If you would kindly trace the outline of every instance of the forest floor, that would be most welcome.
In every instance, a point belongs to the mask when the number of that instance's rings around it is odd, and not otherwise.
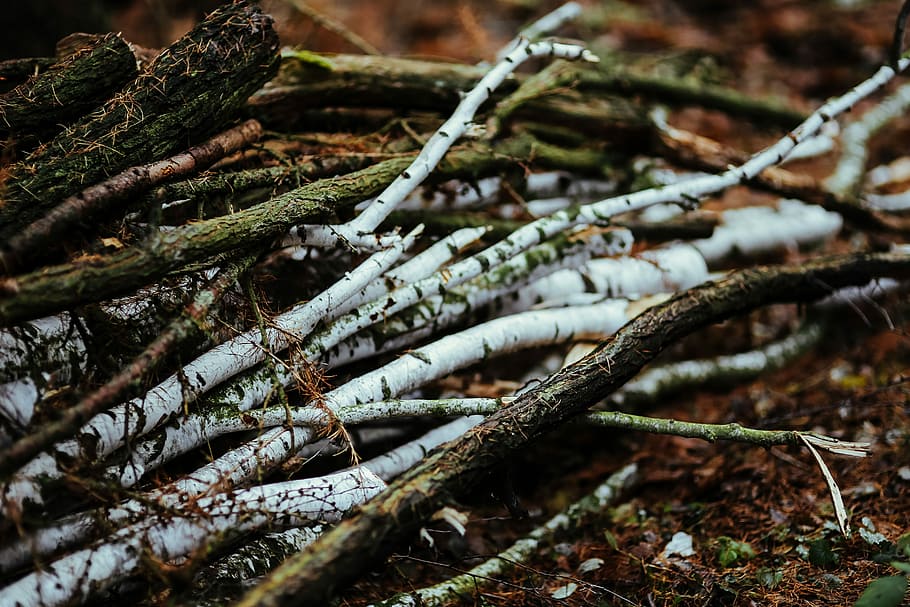
[[[678,395],[649,414],[712,423],[735,422],[767,429],[814,429],[843,439],[872,441],[873,451],[867,459],[827,457],[852,516],[853,534],[846,540],[837,530],[826,482],[807,452],[793,448],[763,449],[689,439],[570,428],[555,433],[509,464],[517,495],[530,517],[520,521],[484,490],[462,503],[469,520],[465,537],[446,540],[445,524],[434,549],[415,541],[403,547],[368,578],[344,594],[343,605],[364,605],[398,592],[427,585],[468,569],[501,550],[585,494],[625,463],[638,463],[641,479],[619,506],[554,545],[544,546],[530,562],[465,601],[468,605],[851,605],[872,579],[891,574],[889,544],[907,531],[910,491],[910,316],[893,301],[849,311],[821,345],[786,368],[723,392],[700,391]],[[853,8],[837,8],[834,2],[761,1],[752,3],[700,2],[678,3],[654,0],[627,4],[607,1],[589,9],[577,36],[610,47],[639,52],[675,50],[690,54],[718,73],[721,81],[758,97],[776,97],[806,111],[864,79],[881,60],[898,6],[895,2],[859,3]],[[491,57],[522,22],[553,7],[548,3],[445,1],[404,11],[400,2],[349,2],[323,8],[383,51],[475,62]],[[702,357],[756,347],[757,334],[775,335],[802,313],[794,307],[781,307],[712,328],[680,345],[672,355]],[[752,151],[779,136],[712,111],[684,110],[672,117],[675,125]],[[910,117],[876,140],[872,165],[905,154]],[[302,26],[283,35],[310,48],[351,51],[337,37]],[[477,394],[487,381],[491,395],[507,388],[502,365],[449,380],[470,385]],[[692,537],[694,555],[668,556],[661,554],[677,531]],[[709,204],[708,208],[761,201],[762,196],[740,188]],[[804,163],[798,168],[820,177],[830,172],[834,158]],[[864,236],[846,230],[833,248],[847,248]],[[553,596],[573,583],[578,589],[563,601]],[[584,562],[601,567],[579,573]]]
[[[417,541],[400,549],[368,578],[343,594],[342,605],[363,605],[402,590],[424,586],[468,569],[502,549],[586,493],[623,464],[637,462],[641,478],[621,505],[554,545],[544,546],[533,560],[465,602],[494,605],[564,604],[579,605],[849,605],[875,577],[892,574],[888,544],[907,531],[910,497],[910,316],[893,301],[849,311],[821,345],[786,368],[723,392],[686,392],[649,413],[679,419],[777,429],[815,429],[842,439],[872,441],[872,455],[863,460],[827,457],[851,513],[854,532],[847,540],[837,530],[826,482],[805,450],[705,443],[699,440],[569,428],[555,433],[509,464],[517,495],[530,517],[520,520],[482,490],[459,506],[470,516],[465,538],[440,539],[432,550]],[[651,0],[634,3],[604,2],[588,8],[576,35],[604,46],[635,52],[679,51],[715,71],[722,82],[759,97],[776,97],[806,111],[865,78],[883,59],[899,4],[895,2],[836,3],[771,0],[743,3],[704,0],[682,3]],[[488,58],[528,20],[556,6],[550,2],[433,1],[421,2],[311,2],[383,51],[395,55],[441,57],[474,63]],[[795,307],[782,307],[713,328],[691,338],[670,355],[702,357],[754,347],[757,334],[776,335],[801,314]],[[713,112],[692,109],[675,113],[674,124],[744,149],[757,149],[778,135]],[[276,1],[265,7],[278,17],[283,42],[321,51],[356,52],[348,43]],[[506,388],[508,361],[449,380],[495,395]],[[906,153],[909,117],[876,141],[871,166]],[[691,535],[694,554],[668,556],[662,553],[677,531]],[[739,188],[707,207],[760,201],[762,196]],[[833,158],[804,163],[800,169],[821,177],[828,173]],[[865,236],[845,230],[835,248],[847,248]],[[575,583],[578,589],[562,601],[552,592]],[[122,27],[130,40],[130,14],[122,15]],[[599,564],[599,569],[578,573],[583,562]]]
[[[553,433],[499,470],[492,483],[508,476],[528,517],[517,518],[484,488],[455,506],[470,517],[462,538],[440,523],[433,549],[416,538],[342,595],[341,605],[366,605],[401,591],[428,585],[465,570],[500,551],[591,490],[617,469],[634,461],[639,467],[638,481],[611,510],[555,543],[542,546],[532,560],[466,599],[466,605],[851,605],[873,578],[895,574],[892,542],[908,531],[910,504],[910,321],[905,295],[844,311],[818,347],[783,369],[722,391],[693,391],[665,401],[647,414],[678,419],[776,429],[811,429],[846,440],[872,442],[872,454],[864,459],[825,456],[851,514],[853,534],[845,539],[837,529],[826,481],[805,449],[754,447],[572,426]],[[632,3],[605,1],[589,7],[573,35],[599,45],[633,52],[675,51],[703,64],[720,82],[762,98],[777,98],[806,111],[868,77],[885,57],[899,3],[760,0],[752,2],[644,0]],[[557,6],[555,2],[451,0],[424,1],[310,2],[386,53],[477,62],[490,58],[523,24]],[[689,338],[662,359],[704,357],[750,349],[786,333],[806,311],[782,305],[711,328]],[[693,109],[674,112],[671,123],[746,150],[755,150],[780,135],[715,112]],[[279,22],[283,42],[319,51],[357,52],[350,44],[294,12],[286,2],[275,0],[263,5]],[[448,378],[448,386],[470,386],[473,395],[501,395],[516,387],[509,379],[542,352],[532,352]],[[163,46],[192,24],[192,17],[176,19],[156,37],[143,27],[147,2],[137,2],[113,17],[126,39],[150,46]],[[910,125],[908,116],[875,140],[870,167],[906,154]],[[708,209],[765,201],[767,197],[740,187],[705,205]],[[880,243],[846,227],[830,250],[846,250]],[[692,554],[667,555],[665,548],[678,531],[692,537]],[[797,168],[820,178],[828,174],[836,158],[830,157],[800,164]],[[796,251],[767,261],[800,261]]]

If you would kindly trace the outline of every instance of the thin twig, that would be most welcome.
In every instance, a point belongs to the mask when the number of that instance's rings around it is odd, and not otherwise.
[[[306,16],[319,26],[337,35],[363,52],[368,55],[382,55],[383,53],[373,45],[351,30],[339,21],[317,10],[302,0],[287,0],[285,1],[298,11]]]

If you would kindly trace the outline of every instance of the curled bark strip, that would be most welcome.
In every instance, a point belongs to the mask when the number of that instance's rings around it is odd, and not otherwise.
[[[508,455],[582,411],[596,401],[619,388],[670,344],[702,327],[770,303],[814,300],[842,287],[866,283],[871,276],[910,277],[910,254],[862,254],[829,257],[803,265],[761,267],[734,272],[723,280],[690,289],[641,314],[585,358],[554,375],[464,435],[432,453],[427,460],[390,485],[381,497],[365,504],[354,517],[348,519],[271,574],[263,584],[249,592],[239,604],[243,606],[322,604],[338,585],[353,578],[388,547],[421,524],[450,499],[475,484],[489,468]]]
[[[65,199],[47,214],[13,236],[0,253],[0,267],[11,273],[30,261],[34,263],[40,256],[39,250],[54,245],[54,240],[75,224],[87,222],[114,204],[164,181],[198,172],[231,153],[257,140],[262,135],[262,126],[255,120],[248,120],[238,126],[221,133],[205,142],[186,151],[166,159],[131,168]]]

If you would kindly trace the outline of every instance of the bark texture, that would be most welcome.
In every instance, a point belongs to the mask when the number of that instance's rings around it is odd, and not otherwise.
[[[68,123],[102,104],[137,75],[136,59],[130,47],[118,34],[111,33],[99,36],[27,82],[0,96],[0,135],[11,134],[19,138],[30,135],[45,134],[60,125]]]
[[[159,55],[150,67],[114,98],[10,169],[10,174],[0,192],[4,201],[0,209],[0,240],[5,240],[41,216],[67,196],[129,167],[164,158],[212,134],[245,103],[248,97],[275,73],[279,63],[277,35],[272,26],[272,19],[248,2],[240,1],[218,9],[185,36]]]

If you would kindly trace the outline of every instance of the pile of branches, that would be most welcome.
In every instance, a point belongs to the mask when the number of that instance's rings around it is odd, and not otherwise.
[[[128,593],[152,597],[179,578],[169,600],[199,603],[241,597],[243,605],[318,603],[434,516],[459,526],[455,500],[512,452],[569,420],[629,429],[809,448],[861,456],[863,447],[804,432],[688,424],[633,414],[662,395],[719,376],[745,378],[785,364],[820,340],[827,316],[842,303],[898,287],[910,273],[906,195],[876,195],[871,188],[907,179],[879,166],[874,184],[867,169],[868,139],[910,105],[910,87],[899,88],[840,132],[837,117],[884,87],[910,63],[901,53],[902,24],[889,62],[856,87],[808,115],[702,81],[669,58],[655,65],[545,37],[581,10],[571,3],[527,27],[488,67],[281,49],[271,18],[244,0],[220,8],[161,53],[133,46],[116,34],[65,38],[55,58],[0,62],[5,90],[0,97],[0,131],[5,140],[0,189],[0,604],[45,606],[71,604]],[[822,301],[786,339],[745,355],[644,369],[660,352],[699,328],[773,303]],[[700,105],[787,132],[774,144],[752,156],[668,124],[666,106]],[[589,344],[574,360],[536,360],[520,381],[504,382],[495,395],[448,390],[437,381],[510,352],[571,343]],[[795,246],[819,251],[844,228],[877,234],[878,249],[807,256],[799,266],[756,266],[748,260]],[[391,600],[396,604],[442,604],[531,549],[526,544],[481,572]],[[703,199],[741,184],[780,196],[778,204],[709,213],[698,210]],[[602,504],[635,476],[624,468],[588,500],[534,533],[533,541]],[[786,161],[831,151],[837,138],[842,152],[837,169],[825,182],[787,170]],[[399,446],[364,462],[357,453],[391,442]],[[849,524],[831,478],[839,524]],[[522,62],[539,68],[533,75],[515,73]]]

